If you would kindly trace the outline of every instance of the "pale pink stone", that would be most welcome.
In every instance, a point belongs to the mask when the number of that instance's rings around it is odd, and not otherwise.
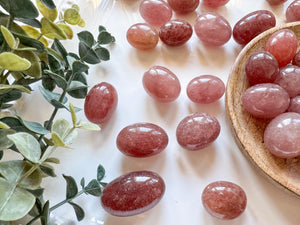
[[[287,111],[292,112],[300,113],[300,95],[298,96],[294,96],[296,97],[291,98],[289,107]]]
[[[247,203],[247,198],[245,193],[243,189],[238,185],[231,182],[225,181],[217,181],[213,182],[206,186],[202,193],[202,202],[204,207],[210,215],[219,219],[223,220],[227,220],[234,219],[241,215],[244,211],[246,207]]]
[[[102,206],[106,211],[112,215],[122,217],[131,216],[139,214],[144,212],[154,207],[160,201],[164,194],[165,190],[165,184],[163,179],[157,174],[153,172],[149,171],[134,171],[121,176],[112,181],[104,188],[103,193],[101,197],[101,202]]]
[[[197,8],[199,4],[199,0],[167,0],[170,6],[176,13],[181,14],[185,14],[193,12]]]
[[[193,102],[203,104],[207,104],[212,103],[216,101],[222,97],[225,91],[225,85],[222,80],[215,76],[211,75],[202,75],[197,77],[196,77],[190,81],[187,87],[187,94],[188,96]]]
[[[172,15],[172,10],[167,2],[160,0],[145,0],[141,2],[139,9],[139,11],[144,20],[150,24],[156,26],[160,26],[162,25],[171,19]]]
[[[268,4],[275,5],[282,4],[283,3],[287,1],[288,0],[265,0],[270,3]]]
[[[144,88],[149,95],[156,100],[160,102],[166,103],[174,101],[179,95],[180,94],[181,88],[180,83],[177,77],[173,72],[166,68],[162,66],[153,66],[146,71],[143,76],[143,84]]]
[[[300,95],[300,67],[292,65],[288,65],[288,66],[281,68],[279,73],[274,83],[278,84],[279,85],[286,90],[290,97],[294,97],[298,95]]]
[[[292,2],[288,7],[286,11],[286,16],[287,22],[289,22],[300,21],[300,0],[296,0]]]
[[[300,155],[300,113],[288,112],[280,115],[276,117],[268,124],[264,133],[264,143],[266,147],[270,152],[276,156],[284,158],[289,158],[296,157]]]
[[[199,150],[205,148],[215,140],[216,140],[219,135],[220,131],[220,125],[217,119],[213,116],[207,113],[203,113],[197,112],[186,117],[181,121],[177,127],[176,131],[176,135],[178,143],[184,148],[188,150]]]
[[[213,8],[217,8],[218,7],[223,6],[229,2],[229,0],[202,0],[202,3],[206,6]]]
[[[160,127],[154,124],[150,123],[137,123],[124,127],[119,133],[116,141],[118,149],[123,153],[128,156],[135,157],[147,157],[155,155],[159,153],[165,149],[168,144],[168,137],[165,131]]]
[[[220,46],[228,42],[231,37],[232,32],[231,27],[228,21],[222,16],[216,13],[212,12],[208,12],[206,13],[202,13],[198,16],[194,26],[195,31],[198,37],[203,43],[214,46]]]
[[[289,95],[283,88],[276,84],[268,83],[263,83],[252,86],[245,91],[242,96],[242,102],[243,106],[249,113],[255,117],[260,118],[272,118],[286,111],[289,105],[290,101]]]

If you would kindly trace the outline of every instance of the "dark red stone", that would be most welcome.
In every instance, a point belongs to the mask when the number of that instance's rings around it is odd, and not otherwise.
[[[185,14],[193,12],[197,8],[199,4],[199,0],[168,0],[168,2],[170,6],[176,13],[181,14]]]

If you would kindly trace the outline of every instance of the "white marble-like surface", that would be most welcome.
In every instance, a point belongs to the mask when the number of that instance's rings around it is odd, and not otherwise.
[[[84,177],[88,180],[95,177],[97,165],[102,164],[106,169],[107,173],[104,180],[108,182],[120,175],[135,170],[150,170],[158,172],[164,179],[166,183],[166,191],[165,195],[159,204],[148,212],[136,216],[125,218],[119,218],[108,215],[101,207],[99,199],[91,196],[84,196],[75,201],[86,210],[86,219],[80,223],[76,221],[75,215],[70,206],[65,206],[53,212],[59,224],[73,224],[138,225],[197,225],[201,224],[208,225],[300,225],[300,198],[286,192],[271,182],[245,158],[238,148],[235,142],[226,118],[224,102],[224,95],[218,102],[208,105],[198,105],[191,102],[186,95],[186,87],[189,81],[196,76],[203,74],[214,74],[226,82],[230,69],[242,47],[235,43],[233,38],[222,47],[216,48],[204,46],[197,38],[195,33],[186,45],[173,48],[165,46],[160,42],[155,50],[144,52],[133,49],[126,41],[126,31],[132,24],[143,21],[138,12],[138,7],[141,0],[112,0],[103,2],[95,0],[77,0],[76,3],[80,5],[82,14],[87,23],[86,29],[96,34],[98,25],[103,24],[116,38],[116,43],[111,48],[111,60],[92,67],[88,82],[90,86],[102,81],[108,82],[115,86],[119,95],[119,102],[117,110],[110,121],[103,127],[101,132],[80,131],[80,135],[72,145],[74,150],[61,149],[54,154],[61,159],[61,164],[56,167],[57,179],[48,178],[43,185],[47,188],[46,196],[50,199],[52,205],[63,199],[65,195],[65,185],[61,173],[74,176],[78,182]],[[150,158],[138,159],[126,157],[117,148],[115,142],[117,134],[124,127],[135,122],[152,122],[164,128],[169,136],[169,144],[163,153]],[[236,219],[231,221],[222,221],[212,218],[204,209],[201,202],[201,193],[206,185],[217,180],[226,180],[237,183],[245,190],[248,198],[248,204],[244,213]],[[187,115],[196,111],[207,112],[217,117],[221,125],[221,133],[217,140],[210,146],[200,151],[192,152],[182,149],[177,143],[175,133],[177,123]],[[144,72],[152,65],[159,65],[166,66],[178,76],[182,86],[181,94],[175,102],[168,104],[160,104],[151,99],[144,91],[141,80]],[[231,0],[227,5],[216,10],[205,8],[201,4],[195,13],[185,16],[173,15],[173,18],[182,18],[194,24],[198,12],[216,11],[226,18],[232,26],[244,15],[258,9],[269,9],[276,15],[278,25],[285,22],[284,12],[291,0],[280,6],[272,7],[264,0]],[[22,108],[27,120],[48,119],[50,112],[47,104],[40,96],[34,99],[24,98],[32,104],[38,104],[45,108],[40,112],[36,112],[34,118],[29,108]],[[66,48],[77,50],[76,39],[70,43],[66,43]],[[73,101],[76,106],[83,107],[83,101]],[[85,120],[84,113],[80,111],[79,116]],[[69,119],[69,115],[62,113],[61,115]]]

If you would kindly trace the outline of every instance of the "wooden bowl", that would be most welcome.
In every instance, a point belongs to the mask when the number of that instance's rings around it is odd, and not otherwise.
[[[249,113],[245,111],[242,105],[241,97],[243,93],[249,86],[247,78],[244,71],[245,64],[249,56],[253,53],[264,49],[266,43],[271,34],[280,29],[287,28],[295,32],[298,39],[298,47],[300,44],[300,22],[293,22],[276,27],[266,31],[258,36],[245,46],[237,58],[233,66],[227,82],[225,102],[227,115],[228,117],[237,143],[242,152],[270,178],[277,183],[286,189],[299,196],[300,196],[300,157],[288,159],[279,158],[271,154],[265,147],[263,143],[263,134],[266,126],[270,120],[253,118]]]

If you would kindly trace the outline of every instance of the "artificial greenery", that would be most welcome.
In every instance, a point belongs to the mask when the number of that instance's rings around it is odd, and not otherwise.
[[[77,134],[77,129],[100,130],[99,126],[85,121],[78,121],[76,114],[80,109],[71,104],[68,98],[84,99],[88,93],[87,78],[90,64],[96,64],[110,59],[109,51],[103,46],[115,42],[114,38],[103,26],[99,26],[99,33],[96,39],[89,31],[83,31],[77,34],[79,41],[78,54],[69,52],[64,47],[62,41],[73,38],[72,26],[77,25],[84,28],[85,22],[81,17],[78,5],[73,5],[64,11],[59,13],[53,0],[36,0],[35,4],[30,0],[0,0],[0,110],[10,109],[24,93],[30,94],[32,90],[32,83],[38,83],[40,93],[53,107],[53,112],[48,120],[40,122],[24,120],[16,111],[10,116],[0,117],[0,224],[8,224],[29,214],[33,218],[26,224],[30,225],[38,219],[44,225],[49,225],[49,213],[65,203],[73,207],[78,220],[82,220],[84,216],[84,210],[72,200],[84,193],[96,196],[100,196],[105,183],[101,182],[105,173],[104,168],[100,165],[97,170],[97,177],[86,184],[83,177],[80,183],[81,188],[80,192],[75,181],[71,176],[63,176],[66,181],[66,198],[56,205],[51,206],[49,200],[44,199],[41,184],[43,179],[56,176],[53,164],[60,163],[59,159],[50,156],[58,148],[68,148]],[[1,160],[4,154],[10,151],[14,151],[21,155],[23,159],[6,161]],[[70,121],[60,118],[55,118],[59,109],[70,111]]]

